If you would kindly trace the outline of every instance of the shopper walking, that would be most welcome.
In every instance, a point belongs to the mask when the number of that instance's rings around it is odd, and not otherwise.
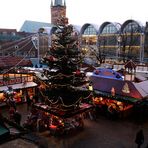
[[[138,131],[136,135],[135,143],[137,144],[137,148],[140,148],[141,146],[144,142],[144,137],[143,130],[142,129]]]
[[[17,110],[14,114],[14,120],[19,126],[21,124],[21,120],[22,116],[21,115]]]
[[[6,103],[9,107],[9,108],[13,107],[15,110],[15,112],[17,108],[16,107],[16,103],[13,97],[11,96],[6,99]]]
[[[29,95],[27,94],[26,98],[27,106],[27,111],[29,111],[32,103],[32,100],[31,100]]]

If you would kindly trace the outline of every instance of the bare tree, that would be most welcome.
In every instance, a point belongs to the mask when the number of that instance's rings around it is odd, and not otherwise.
[[[87,47],[89,50],[91,55],[96,58],[97,62],[98,64],[99,62],[99,66],[100,65],[105,62],[105,60],[106,56],[104,51],[106,50],[104,50],[106,45],[106,41],[104,37],[102,37],[98,36],[98,42],[94,45],[88,45]]]
[[[124,62],[128,61],[132,59],[134,61],[136,61],[137,57],[137,53],[135,52],[137,52],[134,46],[138,46],[140,44],[140,40],[139,27],[135,27],[135,26],[131,24],[130,29],[131,30],[125,30],[121,35],[122,40],[121,41],[122,50],[121,51],[121,55],[120,55],[123,61]]]
[[[106,57],[105,53],[106,39],[103,37],[98,36],[98,39],[97,50],[95,54],[96,57],[100,64],[101,65],[103,63],[105,63],[105,59]],[[102,49],[101,47],[102,45]]]

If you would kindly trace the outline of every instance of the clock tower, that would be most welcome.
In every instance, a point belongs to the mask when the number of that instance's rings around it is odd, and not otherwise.
[[[62,17],[66,17],[66,4],[65,0],[51,0],[51,23],[53,24],[57,24],[58,19]]]

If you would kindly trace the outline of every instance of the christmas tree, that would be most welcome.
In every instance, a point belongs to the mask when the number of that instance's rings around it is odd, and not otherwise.
[[[73,111],[76,110],[80,108],[80,104],[84,98],[85,98],[91,93],[87,90],[82,88],[82,86],[83,86],[87,83],[85,73],[80,71],[82,60],[81,54],[79,48],[79,42],[77,33],[74,30],[73,26],[68,24],[68,19],[63,17],[58,21],[57,27],[56,25],[56,30],[52,36],[52,39],[51,46],[45,57],[42,60],[42,62],[47,64],[48,65],[48,69],[44,70],[44,74],[48,79],[48,81],[46,81],[46,88],[44,92],[42,92],[46,98],[46,102],[49,106],[58,110],[71,111],[69,110]]]

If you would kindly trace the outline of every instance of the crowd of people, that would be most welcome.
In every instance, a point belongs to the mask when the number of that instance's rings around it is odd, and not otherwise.
[[[83,117],[81,115],[77,115],[73,117],[64,119],[54,115],[47,112],[42,111],[35,108],[32,108],[32,109],[27,119],[23,125],[26,128],[32,131],[36,131],[40,132],[46,130],[50,131],[51,134],[55,136],[56,135],[60,135],[69,133],[77,129],[83,129],[84,125],[83,121]]]
[[[19,125],[21,124],[22,115],[21,114],[17,109],[17,105],[14,98],[13,99],[13,95],[10,95],[10,96],[6,98],[6,103],[9,108],[9,119]],[[26,97],[27,111],[31,111],[32,109],[33,104],[38,102],[38,100],[36,96],[26,94],[28,95]]]
[[[33,104],[38,102],[38,101],[37,97],[28,95],[26,98],[27,110],[28,111],[30,112],[26,121],[25,122],[22,126],[29,129],[33,131],[33,130],[38,131],[42,131],[42,129],[49,130],[51,134],[55,135],[68,134],[76,129],[83,129],[84,125],[84,122],[83,122],[85,118],[89,118],[92,120],[96,120],[97,112],[96,113],[96,108],[93,109],[78,115],[71,118],[66,119],[62,119],[50,114],[43,111],[39,111],[33,107]],[[101,107],[103,106],[101,105],[108,105],[106,109],[107,109],[108,112],[113,113],[115,109],[118,109],[119,111],[123,111],[126,106],[121,102],[114,101],[114,100],[109,102],[106,98],[106,100],[102,100],[102,98],[94,98],[93,103],[95,103],[95,107],[97,105]],[[6,102],[9,107],[9,119],[19,125],[21,125],[21,122],[22,116],[17,109],[17,106],[15,102],[12,97],[8,97],[10,98]],[[135,142],[136,143],[138,148],[139,148],[143,145],[144,141],[144,134],[142,129],[136,133]],[[1,116],[1,112],[0,114]]]
[[[129,115],[132,109],[133,105],[123,102],[117,101],[118,100],[113,100],[101,97],[94,97],[92,100],[93,104],[96,108],[98,112],[98,113],[102,113],[108,115],[109,117],[120,118],[125,117]]]

